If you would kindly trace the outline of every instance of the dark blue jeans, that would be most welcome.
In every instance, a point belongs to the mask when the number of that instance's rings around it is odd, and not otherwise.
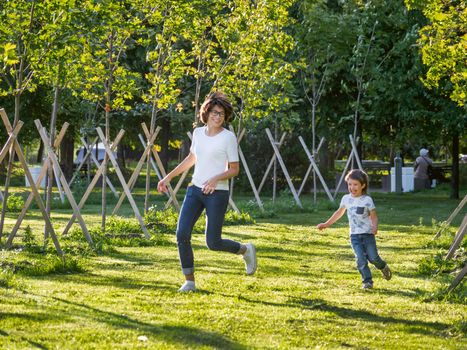
[[[232,253],[238,253],[240,249],[240,243],[230,240],[222,239],[221,235],[224,218],[228,204],[229,196],[229,191],[225,190],[215,190],[214,193],[205,195],[200,188],[193,185],[188,187],[181,209],[178,222],[176,235],[179,254],[183,274],[188,275],[194,273],[194,258],[191,243],[191,236],[193,228],[204,208],[206,211],[206,228],[205,230],[207,247],[212,250],[219,251],[224,251]]]
[[[375,235],[371,234],[351,234],[350,239],[351,245],[355,254],[357,267],[362,277],[362,283],[371,282],[372,284],[372,275],[368,265],[368,261],[372,263],[376,267],[379,269],[383,269],[386,265],[386,262],[382,260],[378,253],[376,245]]]

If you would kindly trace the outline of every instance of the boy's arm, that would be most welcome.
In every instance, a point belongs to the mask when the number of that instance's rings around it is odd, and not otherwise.
[[[372,232],[375,236],[376,235],[378,230],[378,219],[377,214],[375,209],[374,209],[370,211],[370,218],[372,230]]]
[[[340,208],[336,210],[333,214],[326,222],[318,224],[317,227],[320,230],[324,229],[332,225],[333,224],[342,217],[346,210],[346,208],[344,207],[340,207]]]

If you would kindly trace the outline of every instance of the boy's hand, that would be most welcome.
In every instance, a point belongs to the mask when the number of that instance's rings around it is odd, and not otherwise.
[[[326,223],[321,223],[316,226],[318,228],[316,229],[322,230],[326,228],[327,228],[327,227]]]

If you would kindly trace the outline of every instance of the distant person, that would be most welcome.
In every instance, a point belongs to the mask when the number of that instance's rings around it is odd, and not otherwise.
[[[377,250],[375,236],[378,230],[378,219],[374,203],[372,199],[367,193],[368,185],[369,181],[366,173],[358,169],[353,169],[345,177],[348,187],[349,194],[344,195],[341,201],[340,206],[326,222],[318,224],[317,229],[322,230],[329,227],[342,217],[347,210],[350,232],[350,242],[356,258],[357,268],[362,276],[362,285],[363,289],[369,289],[373,288],[373,283],[372,274],[368,265],[368,261],[378,268],[382,272],[383,276],[386,280],[390,280],[392,276],[391,270],[387,264],[379,255]]]
[[[225,215],[229,200],[229,191],[228,180],[239,173],[239,162],[237,140],[233,133],[222,126],[229,121],[233,111],[232,105],[224,94],[220,92],[215,92],[207,97],[200,109],[200,118],[205,126],[194,129],[192,143],[189,155],[174,169],[158,183],[158,191],[167,192],[167,186],[172,179],[195,165],[192,182],[187,189],[179,216],[176,234],[180,260],[183,274],[185,275],[185,282],[178,291],[185,292],[195,291],[194,260],[191,238],[193,227],[204,209],[206,214],[206,242],[209,249],[219,251],[223,251],[242,255],[246,266],[246,272],[249,276],[255,273],[257,266],[255,245],[251,244],[244,244],[226,239],[222,239],[221,234]]]
[[[431,180],[429,174],[429,168],[433,166],[433,162],[428,156],[429,151],[423,147],[420,151],[420,156],[416,158],[414,165],[414,171],[415,169],[414,178],[414,189],[417,190],[427,189],[431,188]]]

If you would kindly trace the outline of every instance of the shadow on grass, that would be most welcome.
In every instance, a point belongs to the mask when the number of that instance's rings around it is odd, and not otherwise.
[[[381,324],[398,324],[403,325],[408,332],[427,335],[439,335],[440,332],[446,329],[449,325],[438,322],[429,322],[418,320],[403,319],[389,316],[382,316],[368,311],[351,309],[329,304],[325,301],[320,299],[312,299],[292,297],[285,303],[278,303],[267,301],[251,299],[243,296],[231,296],[250,303],[256,303],[264,305],[268,305],[278,307],[290,307],[308,310],[318,310],[332,313],[341,318],[346,319],[352,319]]]
[[[218,333],[186,326],[174,325],[164,325],[160,326],[134,319],[130,317],[99,309],[85,304],[73,302],[62,298],[45,296],[41,295],[41,297],[54,300],[72,307],[74,314],[91,319],[98,322],[104,323],[114,328],[127,329],[133,330],[150,337],[151,335],[158,339],[166,341],[186,347],[199,346],[205,346],[223,349],[246,349],[246,347]],[[70,312],[69,309],[64,312]]]
[[[148,282],[142,282],[139,280],[131,278],[127,276],[116,276],[108,277],[90,273],[75,275],[57,275],[53,276],[53,280],[62,282],[63,283],[72,283],[85,284],[94,287],[102,286],[107,287],[111,287],[130,290],[139,290],[143,288],[145,289],[157,291],[175,291],[179,286],[172,284],[162,283],[159,281],[154,281],[154,283]],[[50,280],[51,276],[48,276],[48,280]],[[34,277],[38,279],[40,278]]]

